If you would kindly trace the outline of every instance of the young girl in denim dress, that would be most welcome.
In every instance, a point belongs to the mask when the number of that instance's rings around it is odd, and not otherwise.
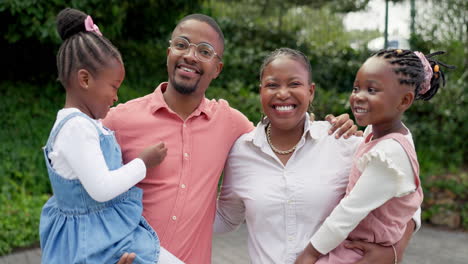
[[[105,117],[110,108],[117,100],[117,91],[125,77],[125,71],[120,53],[101,33],[90,17],[79,10],[66,8],[57,15],[57,29],[63,41],[57,56],[58,78],[66,90],[66,100],[64,108],[60,109],[44,150],[46,164],[54,195],[48,201],[43,208],[40,221],[40,239],[42,254],[42,263],[116,263],[127,252],[136,252],[136,258],[133,263],[157,263],[160,252],[159,237],[142,216],[142,190],[133,186],[145,177],[146,169],[160,164],[166,156],[167,150],[163,143],[158,143],[143,150],[139,157],[124,165],[122,164],[121,151],[112,131],[104,127],[99,120]]]

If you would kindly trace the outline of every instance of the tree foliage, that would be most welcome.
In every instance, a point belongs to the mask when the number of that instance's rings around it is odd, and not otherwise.
[[[36,0],[2,0],[0,4],[0,29],[1,35],[0,48],[6,56],[0,61],[0,66],[7,71],[0,72],[0,79],[47,82],[51,77],[56,75],[55,60],[55,55],[61,42],[56,31],[55,17],[59,11],[66,7],[71,7],[79,9],[91,15],[106,37],[110,39],[120,49],[123,54],[131,54],[123,60],[129,59],[130,65],[139,65],[131,55],[136,54],[131,50],[124,50],[127,48],[131,49],[139,45],[147,47],[149,43],[167,38],[178,20],[187,13],[200,12],[202,0],[187,1],[183,0],[166,0],[162,1],[152,0],[111,0],[107,1],[93,0],[73,0],[69,1],[53,0],[48,1]],[[137,52],[143,58],[148,58],[143,53]],[[138,72],[137,69],[130,72]]]

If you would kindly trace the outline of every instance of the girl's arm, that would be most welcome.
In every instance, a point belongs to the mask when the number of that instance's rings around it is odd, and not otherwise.
[[[65,124],[57,138],[55,145],[60,144],[60,151],[59,155],[63,155],[67,163],[70,167],[72,171],[80,181],[85,189],[92,198],[99,202],[104,202],[112,199],[126,191],[144,178],[146,173],[146,167],[141,159],[135,159],[127,164],[116,170],[109,170],[100,147],[99,136],[95,126],[88,120],[78,117],[71,120]]]

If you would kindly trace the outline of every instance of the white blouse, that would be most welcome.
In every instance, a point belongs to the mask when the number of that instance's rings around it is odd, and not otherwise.
[[[59,175],[67,179],[79,179],[85,189],[92,198],[99,202],[104,202],[112,199],[126,191],[140,181],[145,178],[146,172],[146,168],[144,163],[140,158],[135,159],[116,170],[110,171],[107,166],[100,146],[99,135],[95,127],[88,119],[79,116],[71,119],[65,123],[52,144],[52,150],[48,155],[52,166]],[[75,108],[65,108],[58,112],[54,128],[60,121],[73,112],[81,112]],[[103,128],[101,121],[96,120],[92,120],[105,135],[110,133]]]
[[[259,124],[255,130],[239,138],[231,150],[224,172],[224,181],[218,201],[214,229],[218,233],[228,232],[236,229],[245,219],[248,231],[248,251],[252,263],[293,263],[309,242],[312,236],[343,197],[346,189],[354,151],[363,139],[359,137],[334,139],[334,135],[328,135],[330,123],[322,121],[309,122],[307,117],[305,122],[304,133],[295,152],[284,166],[268,145],[265,134],[265,125]],[[419,226],[419,214],[415,219]]]

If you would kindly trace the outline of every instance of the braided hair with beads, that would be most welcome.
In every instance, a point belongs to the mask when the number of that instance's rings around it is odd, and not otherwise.
[[[78,9],[66,8],[57,15],[57,30],[63,42],[60,47],[57,56],[58,79],[64,87],[68,86],[73,73],[80,69],[84,68],[92,74],[96,74],[98,70],[108,65],[111,58],[116,59],[123,64],[121,55],[117,48],[106,38],[98,32],[87,30],[85,24],[85,20],[90,19],[88,15]]]
[[[409,85],[415,87],[415,99],[430,100],[437,92],[441,84],[445,86],[445,76],[440,66],[442,66],[450,69],[454,69],[454,66],[448,65],[434,59],[433,56],[444,54],[444,51],[439,51],[425,55],[419,55],[415,52],[409,50],[395,49],[387,49],[378,52],[373,56],[382,57],[394,66],[394,71],[399,77],[399,83]],[[426,81],[426,78],[428,73],[425,69],[425,63],[429,63],[432,73],[432,77]],[[424,62],[423,60],[428,60]],[[426,85],[429,87],[424,87]]]

